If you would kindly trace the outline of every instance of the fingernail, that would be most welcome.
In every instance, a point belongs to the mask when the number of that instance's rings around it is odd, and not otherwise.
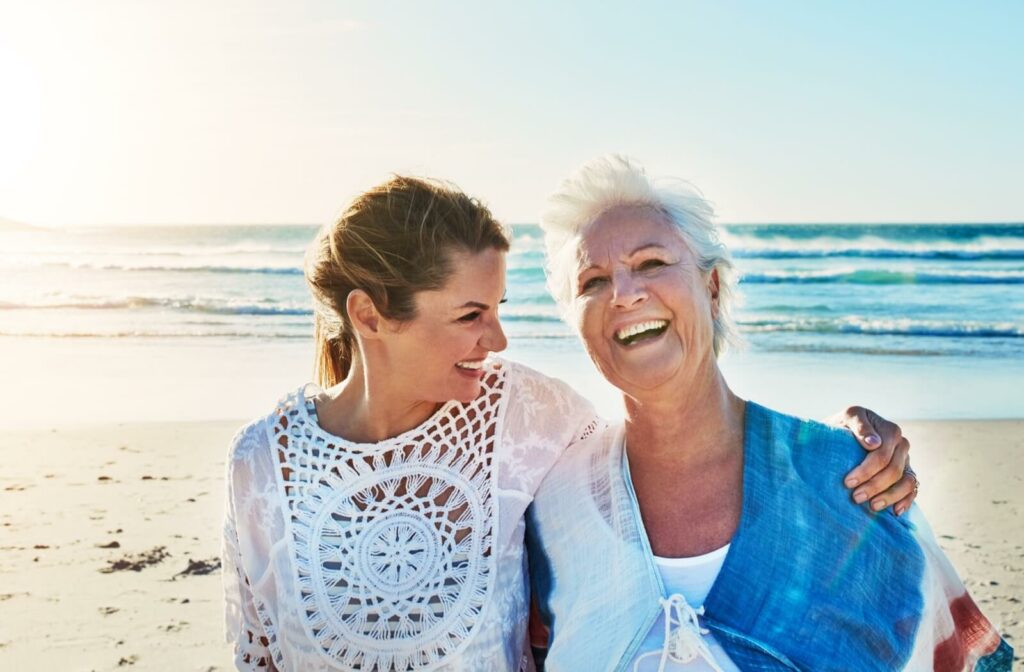
[[[880,511],[885,508],[886,504],[884,500],[880,500],[873,503],[870,507],[875,511]]]
[[[845,484],[847,488],[852,488],[856,487],[859,483],[858,479],[854,477],[850,477],[845,480]]]
[[[859,492],[854,494],[854,501],[859,504],[863,503],[869,498],[865,492]]]
[[[880,437],[873,434],[866,437],[866,442],[871,445],[880,445],[881,441]]]

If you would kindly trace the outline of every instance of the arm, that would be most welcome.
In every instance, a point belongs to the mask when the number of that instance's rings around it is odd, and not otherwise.
[[[827,423],[849,429],[868,453],[862,463],[848,473],[844,480],[845,485],[854,491],[852,495],[855,502],[862,503],[870,500],[872,510],[879,511],[891,505],[896,516],[907,512],[917,495],[919,483],[909,464],[910,443],[902,434],[901,427],[860,406],[851,406],[827,419]]]
[[[225,521],[222,561],[225,598],[226,640],[233,644],[235,666],[238,670],[272,672],[276,669],[273,663],[268,641],[257,614],[250,589],[249,581],[241,567],[236,534],[232,523]]]
[[[244,671],[272,672],[276,670],[269,647],[269,640],[256,608],[249,580],[244,568],[237,529],[235,498],[236,481],[241,477],[243,489],[250,479],[244,477],[247,471],[244,466],[238,465],[241,444],[246,441],[247,431],[243,430],[233,441],[227,460],[226,497],[222,547],[222,575],[225,597],[225,639],[233,645],[235,668]]]

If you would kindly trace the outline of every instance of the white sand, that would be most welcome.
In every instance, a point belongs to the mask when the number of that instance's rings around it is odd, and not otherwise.
[[[219,554],[223,464],[226,447],[239,421],[171,424],[119,424],[4,431],[0,459],[0,670],[230,670],[231,654],[222,639],[220,574],[175,576],[193,560],[212,561]],[[1024,503],[1024,421],[906,422],[907,433],[914,439],[914,460],[925,487],[920,501],[953,560],[987,615],[1004,629],[1014,646],[1024,637],[1024,526],[1021,515]],[[139,571],[101,572],[114,561],[165,546],[168,557]],[[99,548],[116,540],[120,548]]]

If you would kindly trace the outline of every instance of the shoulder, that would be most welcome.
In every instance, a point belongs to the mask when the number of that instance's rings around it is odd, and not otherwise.
[[[592,481],[606,482],[621,466],[623,427],[621,421],[610,424],[603,424],[595,429],[585,437],[573,443],[570,448],[563,453],[545,477],[541,489],[549,493],[574,491],[580,486],[590,487]]]
[[[753,402],[747,402],[747,424],[749,429],[771,432],[773,436],[787,440],[795,446],[813,445],[822,442],[848,445],[859,447],[851,432],[844,428],[830,425],[814,420],[786,414],[760,405]]]
[[[555,402],[592,408],[590,402],[563,380],[550,376],[522,363],[502,358],[494,357],[491,365],[503,368],[506,373],[506,388],[510,393],[527,395]]]
[[[251,468],[254,463],[270,457],[272,437],[278,428],[282,428],[282,418],[289,418],[294,421],[296,409],[302,401],[305,385],[284,395],[270,412],[249,422],[238,429],[228,444],[227,467],[230,475],[238,466],[246,465]],[[290,422],[285,419],[284,428]]]
[[[250,458],[253,454],[267,444],[267,429],[269,417],[261,417],[251,421],[237,430],[229,443],[228,456],[229,462]]]
[[[862,459],[864,451],[850,431],[844,428],[831,426],[817,421],[790,415],[761,406],[753,402],[748,402],[746,423],[747,441],[759,449],[755,452],[764,455],[777,466],[784,463],[792,466],[799,471],[815,472],[824,475],[844,474]]]

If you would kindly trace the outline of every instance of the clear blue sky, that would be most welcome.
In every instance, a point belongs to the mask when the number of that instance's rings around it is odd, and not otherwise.
[[[397,171],[445,177],[488,202],[508,222],[534,221],[545,196],[578,162],[611,150],[636,156],[654,172],[688,178],[714,201],[724,221],[1022,221],[1024,209],[1024,2],[671,2],[655,3],[519,2],[488,8],[485,3],[186,1],[0,2],[0,215],[37,223],[130,222],[320,222],[331,218],[355,192]]]

